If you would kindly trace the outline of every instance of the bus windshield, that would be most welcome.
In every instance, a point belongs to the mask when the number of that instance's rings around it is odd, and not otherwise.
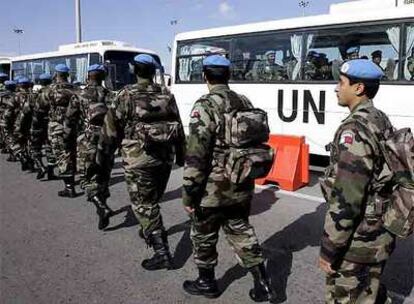
[[[108,73],[105,83],[106,87],[112,90],[118,90],[126,85],[131,84],[136,82],[134,75],[129,72],[129,63],[132,63],[135,56],[140,54],[136,52],[118,51],[106,51],[104,55],[104,62],[107,67]],[[156,60],[156,61],[160,63],[160,60],[158,56],[151,54]]]

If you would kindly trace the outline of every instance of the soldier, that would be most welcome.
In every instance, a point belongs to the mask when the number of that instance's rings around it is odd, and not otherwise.
[[[5,104],[3,103],[2,96],[9,93],[10,92],[6,89],[5,82],[8,78],[8,75],[4,73],[0,73],[0,122],[3,121],[3,116],[5,109]],[[1,153],[7,153],[6,150],[6,145],[4,131],[4,126],[0,124],[0,147]]]
[[[70,141],[77,137],[78,155],[80,159],[78,163],[82,166],[78,169],[81,174],[81,186],[89,191],[89,185],[95,173],[96,165],[96,154],[99,137],[105,115],[108,109],[106,104],[111,104],[111,92],[101,85],[106,75],[105,67],[100,64],[94,64],[88,68],[88,83],[79,95],[74,95],[72,98],[66,113],[65,122],[65,143],[65,147],[68,148],[67,153],[73,153],[76,151],[71,148]],[[103,222],[107,221],[106,217],[110,216],[111,210],[104,204],[101,209],[98,205],[97,209],[100,220],[99,228],[103,226]],[[77,158],[73,156],[68,159],[73,161]]]
[[[48,113],[50,107],[48,105],[44,107],[41,106],[45,96],[49,95],[49,87],[52,82],[52,75],[45,73],[39,76],[39,83],[41,86],[37,93],[37,97],[34,104],[32,126],[31,134],[33,157],[38,169],[37,179],[43,178],[47,172],[47,179],[52,180],[56,178],[53,171],[53,164],[48,163],[47,170],[42,159],[42,146],[45,145],[45,151],[48,160],[52,152],[50,144],[48,140],[48,124],[49,120]]]
[[[153,249],[155,253],[153,257],[142,262],[142,267],[148,270],[165,269],[172,269],[172,262],[166,233],[161,216],[159,202],[165,190],[168,181],[175,152],[176,162],[179,166],[183,165],[184,134],[174,96],[153,82],[156,69],[159,65],[151,55],[141,54],[135,57],[133,66],[137,79],[137,83],[126,87],[120,91],[115,100],[114,107],[109,109],[104,121],[98,147],[97,160],[99,167],[96,179],[97,187],[96,196],[91,198],[103,205],[107,194],[108,183],[116,149],[121,146],[128,192],[132,203],[132,208],[141,226],[140,234]],[[109,223],[105,223],[99,228],[103,228]]]
[[[48,155],[48,164],[55,166],[57,164],[59,168],[59,176],[62,177],[65,185],[64,189],[58,192],[58,196],[72,198],[76,196],[75,188],[74,173],[76,170],[75,162],[71,161],[69,157],[73,157],[73,153],[66,153],[64,145],[64,122],[66,111],[72,97],[76,92],[76,88],[68,82],[69,73],[70,69],[64,64],[59,64],[55,66],[55,83],[51,84],[48,90],[44,90],[37,100],[36,113],[40,115],[48,115],[48,135],[51,147],[52,153]],[[76,149],[76,141],[65,143],[71,145],[71,149]],[[41,136],[42,132],[38,132],[38,136]]]
[[[225,143],[223,137],[222,123],[224,119],[224,109],[228,109],[227,113],[233,110],[253,107],[246,97],[240,95],[230,90],[228,83],[230,75],[230,62],[225,58],[219,55],[212,55],[204,59],[203,64],[204,79],[207,84],[210,93],[197,100],[192,110],[187,141],[183,186],[183,201],[184,207],[192,219],[191,236],[195,262],[198,268],[199,276],[195,281],[185,281],[183,285],[184,290],[193,295],[202,295],[208,298],[214,298],[220,295],[217,285],[214,268],[217,264],[217,256],[216,246],[221,226],[229,242],[235,250],[239,263],[253,274],[254,281],[254,287],[250,292],[250,297],[255,301],[267,301],[273,298],[265,268],[263,253],[253,228],[249,222],[250,205],[254,189],[254,181],[249,179],[240,184],[234,184],[225,173],[225,157],[229,151],[229,147]],[[210,100],[215,95],[214,101]]]
[[[380,65],[382,61],[382,52],[381,50],[377,50],[371,53],[372,61],[373,62],[377,65],[383,70],[381,66]]]
[[[344,60],[348,60],[359,59],[359,55],[360,47],[358,46],[352,46],[346,49],[346,59]]]
[[[0,129],[3,146],[2,149],[2,153],[8,153],[9,151],[8,146],[8,142],[6,126],[6,114],[7,108],[8,108],[12,107],[14,98],[14,94],[16,87],[16,83],[13,81],[5,81],[4,84],[5,90],[1,92],[0,93]],[[10,111],[9,114],[11,114]]]
[[[372,100],[375,96],[379,88],[379,82],[384,74],[371,60],[358,59],[345,62],[341,68],[341,75],[336,90],[339,106],[348,107],[351,112],[347,118],[343,120],[335,135],[331,148],[330,165],[325,172],[325,176],[321,181],[322,192],[329,206],[325,219],[324,232],[322,237],[319,266],[326,274],[326,303],[373,303],[386,303],[386,290],[380,287],[379,279],[387,260],[394,248],[394,237],[382,225],[382,209],[373,198],[380,172],[385,162],[379,151],[378,142],[388,132],[392,132],[392,126],[387,116],[382,112],[374,107]]]
[[[19,91],[15,94],[16,103],[19,103],[20,110],[15,123],[15,129],[14,133],[15,139],[15,143],[12,148],[13,154],[17,156],[21,163],[23,171],[27,170],[34,171],[35,164],[32,158],[30,138],[34,103],[36,98],[36,94],[32,92],[33,83],[26,77],[20,77],[18,83]]]

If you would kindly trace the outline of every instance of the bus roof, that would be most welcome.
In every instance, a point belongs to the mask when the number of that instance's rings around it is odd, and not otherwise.
[[[11,58],[11,61],[17,61],[34,59],[39,58],[43,58],[76,54],[92,53],[97,52],[102,52],[114,50],[119,51],[130,51],[135,52],[152,54],[157,55],[154,51],[146,49],[137,48],[128,43],[119,41],[105,40],[98,40],[94,41],[90,41],[79,43],[63,45],[59,46],[58,50],[56,51],[17,56]]]
[[[218,36],[222,36],[255,32],[264,32],[272,30],[284,30],[300,28],[324,26],[352,23],[365,22],[369,22],[399,19],[414,18],[414,5],[401,5],[395,8],[395,0],[390,1],[382,0],[383,6],[378,8],[380,1],[376,1],[376,9],[368,5],[372,0],[356,1],[331,5],[330,14],[319,15],[304,17],[285,19],[263,22],[246,24],[226,27],[214,28],[196,31],[185,32],[177,34],[175,38],[178,41]],[[365,9],[361,3],[367,3]],[[390,6],[390,2],[394,3],[394,6]],[[350,5],[354,5],[353,9]]]

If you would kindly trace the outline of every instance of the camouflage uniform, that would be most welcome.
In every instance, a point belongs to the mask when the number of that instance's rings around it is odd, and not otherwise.
[[[65,121],[65,141],[69,141],[77,136],[77,141],[79,164],[78,170],[81,174],[82,178],[82,185],[86,187],[90,178],[94,175],[94,166],[96,162],[96,152],[100,133],[104,118],[107,111],[107,104],[110,104],[111,95],[110,91],[98,84],[88,84],[79,94],[73,96],[66,112]],[[68,153],[74,152],[69,145],[64,145],[69,148]],[[74,160],[74,156],[70,159]]]
[[[373,133],[376,138],[381,139],[384,133],[392,129],[391,123],[386,115],[374,107],[372,101],[368,100],[357,105],[342,123],[335,135],[331,148],[330,164],[325,173],[325,177],[321,180],[322,192],[329,205],[329,209],[326,215],[321,247],[321,257],[330,263],[336,272],[332,275],[327,275],[326,303],[374,303],[378,295],[382,296],[379,283],[379,279],[386,261],[394,249],[395,238],[383,227],[381,218],[383,211],[373,198],[375,184],[380,178],[379,174],[382,169],[384,161],[380,153],[375,138],[369,135]]]
[[[64,140],[64,120],[67,108],[72,97],[75,93],[76,89],[72,84],[65,82],[51,84],[46,90],[42,91],[37,99],[35,107],[36,109],[36,119],[40,121],[45,119],[47,114],[48,120],[48,128],[47,132],[52,152],[47,154],[48,162],[49,164],[54,165],[58,164],[60,175],[64,176],[73,175],[76,168],[70,160],[71,154],[65,153]],[[34,139],[35,141],[39,139],[38,136],[41,136],[42,132],[38,132]],[[74,144],[71,148],[76,147]]]
[[[35,102],[36,97],[36,93],[34,93],[29,89],[22,89],[15,95],[16,101],[20,106],[20,111],[15,123],[15,144],[12,148],[13,154],[21,156],[27,164],[32,162],[31,139],[31,130],[33,114],[33,110]]]
[[[223,103],[213,106],[207,96],[203,96],[195,104],[192,111],[189,127],[189,135],[187,139],[187,148],[185,162],[183,187],[183,205],[195,208],[192,225],[191,234],[194,250],[195,262],[199,268],[212,268],[217,265],[217,254],[216,247],[220,227],[222,227],[230,244],[234,249],[238,259],[242,266],[250,268],[263,262],[262,252],[253,228],[249,223],[250,204],[254,188],[254,182],[250,180],[238,185],[232,183],[225,175],[224,158],[226,150],[222,137],[217,132],[222,118],[216,107],[222,109],[228,102],[233,107],[240,103],[240,99],[221,98]],[[227,85],[215,85],[210,89],[210,94],[218,93],[225,96],[231,91]]]
[[[162,93],[160,87],[145,79],[139,79],[139,83],[126,87],[120,91],[114,102],[114,107],[109,109],[105,118],[99,142],[97,160],[103,174],[97,181],[101,189],[107,187],[114,158],[114,152],[121,145],[127,186],[132,204],[132,208],[141,226],[143,235],[146,239],[153,231],[164,230],[160,209],[159,202],[165,190],[170,175],[174,152],[173,146],[168,146],[146,148],[144,141],[136,128],[139,123],[137,112],[146,111],[157,113],[160,101],[168,99],[168,104],[172,106],[175,113],[175,118],[180,119],[174,96],[168,93]]]
[[[7,90],[6,89],[4,84],[0,82],[0,149],[4,150],[6,145],[5,126],[4,117],[4,113],[6,109],[6,103],[5,101],[7,97],[11,92]]]
[[[10,160],[15,157],[13,153],[12,154],[12,149],[16,144],[15,129],[16,125],[16,121],[18,117],[21,110],[21,105],[16,97],[17,89],[15,94],[15,92],[4,95],[2,99],[5,105],[5,109],[3,117],[4,121],[4,130],[7,150],[10,152]]]

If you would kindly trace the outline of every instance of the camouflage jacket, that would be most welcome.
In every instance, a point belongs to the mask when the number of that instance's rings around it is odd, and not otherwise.
[[[100,130],[104,120],[105,115],[108,109],[107,104],[112,104],[111,97],[112,95],[110,91],[98,84],[88,84],[79,94],[73,95],[67,108],[64,122],[65,132],[64,140],[66,141],[75,140],[80,133],[86,133],[87,137],[91,134],[97,134],[99,137]]]
[[[17,92],[15,96],[16,102],[19,104],[20,110],[15,123],[15,135],[18,140],[23,139],[28,139],[30,136],[32,122],[34,103],[35,105],[36,94],[30,90],[26,91],[22,90]]]
[[[134,168],[151,167],[157,166],[167,162],[172,163],[174,155],[174,151],[173,147],[154,148],[149,150],[144,149],[144,144],[136,130],[136,126],[140,123],[139,114],[140,111],[148,111],[156,113],[160,110],[158,104],[161,99],[168,99],[168,103],[174,113],[175,119],[180,121],[178,109],[173,95],[169,93],[162,93],[160,87],[144,79],[140,79],[137,84],[127,86],[119,92],[114,101],[113,106],[109,108],[104,120],[99,141],[97,156],[97,162],[101,169],[101,175],[98,179],[100,184],[104,184],[109,180],[110,174],[112,168],[114,153],[117,148],[121,147],[125,170]],[[180,147],[175,147],[177,152]]]
[[[37,93],[36,99],[35,99],[33,108],[32,131],[31,130],[32,142],[32,147],[34,151],[38,152],[41,150],[43,142],[46,138],[48,126],[49,119],[48,115],[50,108],[50,104],[48,99],[49,94],[50,86],[43,86]]]
[[[224,119],[217,109],[224,108],[226,103],[228,103],[236,105],[241,102],[239,98],[232,100],[227,100],[222,99],[222,103],[217,105],[213,105],[207,94],[195,102],[191,115],[189,126],[189,133],[187,140],[183,182],[183,204],[186,206],[199,207],[214,207],[225,206],[245,202],[251,200],[254,187],[253,181],[238,185],[232,183],[229,179],[224,177],[225,167],[224,157],[226,150],[223,137],[219,135],[221,123]],[[226,96],[231,89],[226,85],[215,85],[210,89],[210,94],[218,94]]]
[[[386,115],[374,107],[372,101],[368,100],[357,105],[343,122],[336,133],[331,147],[330,166],[326,169],[325,176],[321,181],[322,192],[329,205],[325,220],[324,231],[321,244],[321,256],[335,265],[343,259],[358,263],[378,263],[387,259],[393,250],[394,244],[394,238],[382,225],[382,206],[377,206],[373,196],[373,189],[384,164],[384,160],[378,149],[377,140],[380,140],[385,131],[393,128]],[[374,134],[376,138],[372,138],[369,134]]]
[[[42,95],[43,100],[40,101],[40,105],[48,108],[49,121],[57,123],[63,125],[67,108],[73,95],[77,93],[77,88],[73,85],[64,81],[59,83],[55,83],[50,85],[48,90]]]
[[[3,125],[4,123],[6,137],[10,139],[14,137],[14,132],[16,120],[21,109],[20,105],[18,101],[15,96],[16,96],[16,92],[10,92],[7,94],[3,95],[2,100],[5,106],[5,110],[3,116]]]
[[[12,97],[12,96],[14,93],[8,90],[0,90],[0,126],[5,127],[4,114],[6,110],[7,106],[7,100]]]

